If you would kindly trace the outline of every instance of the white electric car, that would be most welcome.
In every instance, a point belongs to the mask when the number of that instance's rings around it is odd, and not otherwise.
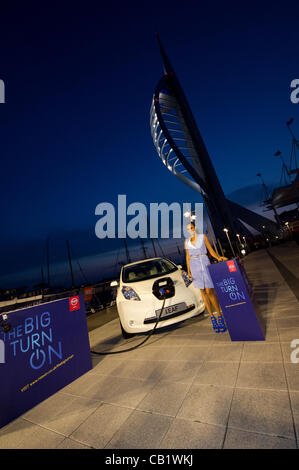
[[[194,288],[192,283],[185,272],[182,267],[165,258],[152,258],[128,264],[122,267],[120,275],[120,280],[111,282],[111,286],[117,286],[117,292],[116,303],[123,336],[128,337],[132,334],[141,332],[145,332],[153,329],[161,311],[163,303],[153,292],[153,285],[156,280],[162,278],[170,277],[173,282],[175,291],[172,297],[166,299],[163,311],[159,322],[157,328],[165,327],[190,318],[204,311],[205,307],[199,290]]]

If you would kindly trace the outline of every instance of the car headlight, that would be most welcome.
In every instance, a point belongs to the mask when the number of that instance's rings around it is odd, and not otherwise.
[[[122,292],[124,296],[127,300],[141,300],[138,295],[133,289],[129,287],[125,286],[123,287],[122,288]]]
[[[181,272],[182,276],[182,277],[187,288],[192,282],[192,281],[188,276],[188,274],[184,271]]]

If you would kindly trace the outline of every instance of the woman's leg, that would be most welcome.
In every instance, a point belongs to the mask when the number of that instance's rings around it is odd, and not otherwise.
[[[212,304],[217,312],[218,315],[217,322],[220,332],[223,333],[227,330],[223,315],[222,314],[217,296],[215,290],[212,288],[206,288],[207,294],[206,294]]]
[[[206,289],[200,289],[201,295],[205,305],[208,311],[210,316],[213,315],[212,305],[211,304],[208,296],[206,292]]]
[[[209,299],[210,302],[213,306],[219,316],[221,316],[222,315],[219,303],[215,290],[212,288],[206,288],[206,294]]]
[[[206,291],[206,289],[201,290],[202,298],[209,313],[210,319],[212,323],[213,328],[216,333],[218,333],[220,332],[220,328],[217,321],[216,317],[215,317],[213,312],[212,305],[210,302],[209,296],[208,295]]]

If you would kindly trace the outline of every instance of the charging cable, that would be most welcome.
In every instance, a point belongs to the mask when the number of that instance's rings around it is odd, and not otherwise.
[[[162,307],[156,322],[153,329],[152,329],[147,337],[140,343],[136,345],[126,349],[118,351],[107,351],[103,352],[91,351],[92,354],[100,355],[117,354],[124,352],[127,352],[135,349],[139,347],[147,341],[149,341],[148,340],[154,332],[160,320],[164,307],[166,299],[167,298],[164,298]]]
[[[152,335],[156,329],[162,315],[164,308],[166,299],[174,296],[175,291],[174,286],[172,279],[168,277],[169,278],[163,278],[158,280],[154,282],[153,287],[153,293],[159,300],[163,300],[162,307],[153,329],[152,329],[147,337],[140,343],[136,345],[129,348],[118,351],[107,351],[103,352],[91,351],[92,354],[100,355],[104,355],[117,354],[130,351],[135,349],[139,347],[149,340]]]

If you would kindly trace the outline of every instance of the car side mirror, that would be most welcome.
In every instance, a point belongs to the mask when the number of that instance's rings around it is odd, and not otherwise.
[[[110,285],[112,287],[118,287],[119,284],[117,280],[115,280],[111,282]]]
[[[180,269],[182,269],[182,265],[178,265],[176,266]]]

